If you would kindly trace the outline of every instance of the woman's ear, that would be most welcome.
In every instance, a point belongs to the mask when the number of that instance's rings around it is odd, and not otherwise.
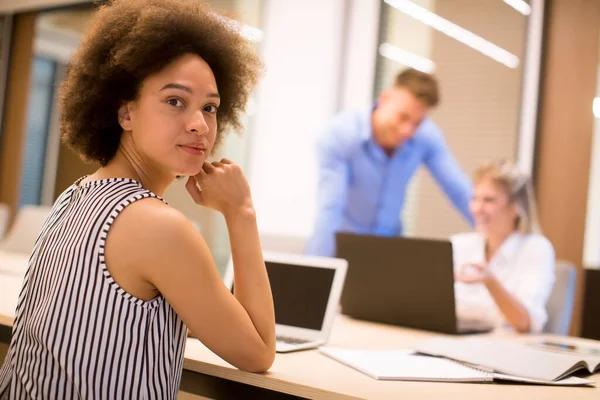
[[[517,218],[522,216],[522,207],[515,201],[513,201],[510,205],[511,213]]]
[[[131,131],[131,122],[128,103],[123,103],[125,104],[122,104],[118,111],[118,121],[120,125],[124,131]]]
[[[516,202],[513,202],[511,206],[511,210],[512,212],[517,225],[519,225],[521,221],[523,221],[525,214],[523,207]]]

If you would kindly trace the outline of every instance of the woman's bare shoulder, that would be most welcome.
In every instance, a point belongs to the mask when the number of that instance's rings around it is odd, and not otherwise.
[[[198,231],[183,213],[171,206],[156,198],[148,198],[136,202],[126,207],[115,221],[114,225],[111,229],[111,233],[116,239],[128,242],[131,250],[137,248],[142,252],[151,252],[155,249],[163,249],[184,242],[197,241],[200,235]]]

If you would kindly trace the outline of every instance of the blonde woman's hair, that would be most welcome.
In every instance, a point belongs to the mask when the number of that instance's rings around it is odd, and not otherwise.
[[[497,184],[505,188],[509,196],[509,200],[517,205],[518,211],[518,216],[515,222],[515,228],[520,232],[524,234],[533,233],[541,233],[541,230],[538,219],[535,195],[530,177],[519,169],[516,165],[508,161],[501,161],[499,162],[488,162],[483,164],[478,167],[474,175],[474,182],[477,183],[485,179],[490,179]]]

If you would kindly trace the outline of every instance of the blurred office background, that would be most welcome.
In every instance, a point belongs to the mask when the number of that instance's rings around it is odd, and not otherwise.
[[[410,66],[437,75],[441,85],[441,104],[432,114],[463,169],[470,174],[479,162],[490,159],[512,158],[534,177],[542,225],[559,258],[569,260],[580,268],[574,330],[579,326],[584,278],[583,269],[600,267],[600,145],[600,93],[597,88],[600,21],[600,1],[589,0],[209,0],[215,11],[240,21],[266,65],[265,74],[248,107],[243,135],[231,134],[214,158],[228,157],[241,165],[249,177],[259,218],[259,227],[268,245],[281,250],[300,251],[313,226],[317,175],[313,140],[327,119],[344,108],[371,108],[380,91],[391,84],[397,71]],[[56,93],[71,54],[77,47],[95,6],[91,1],[61,0],[0,0],[0,202],[8,206],[8,224],[24,205],[51,205],[57,196],[76,179],[92,172],[99,166],[83,162],[60,142]],[[403,217],[407,235],[441,238],[470,229],[450,205],[425,169],[411,182]],[[181,182],[175,182],[164,198],[195,222],[210,246],[222,272],[230,256],[226,229],[222,216],[194,205]]]

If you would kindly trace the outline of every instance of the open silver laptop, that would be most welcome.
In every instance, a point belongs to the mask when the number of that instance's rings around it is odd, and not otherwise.
[[[318,257],[280,253],[270,253],[264,252],[264,258],[273,296],[275,312],[277,341],[276,350],[281,353],[314,348],[326,343],[328,339],[337,310],[347,270],[347,261],[342,259]],[[234,270],[232,261],[230,261],[224,276],[224,284],[233,291]]]

